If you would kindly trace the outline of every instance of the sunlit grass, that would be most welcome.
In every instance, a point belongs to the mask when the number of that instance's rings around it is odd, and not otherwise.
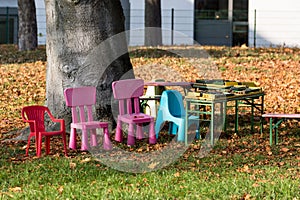
[[[297,164],[297,159],[290,160],[288,156],[276,155],[269,156],[264,150],[264,145],[252,146],[246,146],[245,141],[249,142],[252,137],[241,139],[245,143],[235,140],[238,148],[228,143],[227,139],[222,139],[215,149],[202,159],[197,156],[197,149],[191,147],[179,160],[167,167],[153,172],[135,174],[116,171],[95,160],[88,154],[79,153],[67,159],[61,155],[44,156],[38,159],[32,157],[33,151],[30,158],[23,159],[23,150],[16,150],[26,143],[16,143],[12,148],[0,149],[1,156],[0,177],[0,199],[22,199],[26,198],[59,199],[64,199],[68,198],[77,199],[175,199],[240,199],[246,198],[255,199],[292,199],[300,196],[299,183],[299,168]],[[280,146],[274,148],[272,152],[280,151]],[[240,151],[248,147],[247,152]]]
[[[195,141],[179,159],[164,168],[149,172],[135,174],[117,171],[96,160],[91,154],[84,152],[69,150],[69,158],[64,157],[57,144],[52,155],[35,158],[34,141],[31,146],[29,157],[25,157],[25,151],[26,141],[18,141],[2,142],[10,136],[6,133],[20,129],[26,126],[20,119],[20,111],[23,105],[38,104],[43,104],[45,99],[45,60],[44,47],[36,52],[15,52],[15,47],[6,46],[2,54],[0,69],[2,75],[0,81],[1,96],[0,111],[1,118],[0,122],[0,199],[298,199],[300,195],[299,173],[300,161],[300,137],[298,133],[298,123],[286,123],[280,129],[279,146],[269,146],[268,139],[268,126],[264,126],[264,135],[260,136],[259,127],[255,128],[254,134],[250,134],[250,127],[242,123],[239,133],[234,133],[232,125],[228,127],[228,132],[223,134],[212,150],[201,155],[202,141]],[[290,63],[289,59],[293,58],[293,64],[299,60],[299,49],[248,49],[217,47],[204,47],[222,72],[234,79],[241,78],[241,72],[254,79],[260,77],[252,72],[265,74],[270,72],[268,67],[271,61],[276,64],[275,59]],[[165,65],[188,65],[183,58],[174,57],[169,53],[155,49],[134,51],[130,54],[133,65],[147,64],[161,61]],[[146,152],[148,148],[140,148],[139,143],[135,148],[130,148],[123,144],[125,150]],[[266,99],[266,111],[274,108],[274,99]],[[159,142],[168,143],[171,139],[162,133]],[[155,147],[149,147],[153,151]]]

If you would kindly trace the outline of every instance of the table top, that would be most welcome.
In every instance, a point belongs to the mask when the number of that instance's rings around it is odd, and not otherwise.
[[[162,82],[157,82],[151,81],[149,82],[145,82],[144,85],[147,86],[190,86],[193,84],[190,82],[168,82],[170,81]]]
[[[140,100],[160,100],[161,96],[162,95],[156,95],[148,96],[144,95],[140,97]]]
[[[250,98],[256,98],[262,96],[264,96],[265,93],[263,92],[250,92],[252,93],[242,94],[235,94],[231,96],[221,96],[214,99],[206,99],[201,97],[189,96],[189,95],[185,97],[186,102],[187,101],[194,102],[223,102],[236,100],[240,100]]]
[[[300,114],[290,114],[280,113],[282,114],[278,113],[278,114],[273,113],[271,114],[263,114],[262,117],[271,118],[300,118]]]

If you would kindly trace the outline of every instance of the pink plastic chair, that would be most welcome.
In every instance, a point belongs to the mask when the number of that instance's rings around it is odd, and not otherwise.
[[[143,123],[149,123],[149,144],[156,144],[156,139],[154,127],[154,117],[140,112],[140,102],[139,97],[143,95],[144,89],[144,81],[140,79],[128,79],[126,80],[122,80],[116,81],[112,83],[113,94],[115,99],[119,100],[119,114],[117,118],[117,125],[115,139],[116,141],[121,142],[123,138],[122,126],[122,122],[129,124],[128,131],[127,145],[134,145],[135,143],[134,124],[136,124],[136,139],[143,139]],[[126,109],[124,108],[126,103]]]
[[[46,138],[45,142],[46,146],[46,154],[48,155],[50,152],[50,138],[53,136],[57,135],[61,135],[62,137],[65,154],[66,157],[67,155],[66,140],[65,125],[65,121],[62,119],[57,119],[53,116],[48,108],[44,106],[40,106],[36,105],[37,106],[29,106],[23,107],[21,114],[22,116],[23,121],[29,123],[30,127],[30,133],[28,137],[28,141],[26,151],[26,156],[28,156],[28,152],[30,145],[30,141],[32,137],[36,137],[36,153],[37,157],[41,157],[42,137],[45,136]],[[45,113],[47,113],[51,120],[56,123],[60,123],[60,130],[56,131],[47,132],[45,129],[45,123],[44,121]]]
[[[96,128],[97,129],[102,127],[104,135],[103,144],[103,148],[106,150],[110,150],[112,147],[111,142],[109,136],[108,126],[108,122],[93,121],[92,108],[96,102],[96,88],[91,86],[86,87],[70,88],[65,89],[64,93],[66,101],[66,106],[71,107],[72,113],[72,122],[70,126],[71,128],[69,147],[76,150],[76,129],[82,129],[82,137],[81,150],[89,150],[88,139],[88,132],[89,130],[91,135],[90,142],[91,146],[97,146]],[[78,115],[77,108],[79,111],[79,117]],[[87,113],[87,120],[86,117],[86,111]]]

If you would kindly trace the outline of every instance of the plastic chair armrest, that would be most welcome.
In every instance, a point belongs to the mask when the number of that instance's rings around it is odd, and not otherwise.
[[[59,119],[53,118],[52,121],[58,123],[60,123],[60,128],[61,130],[65,130],[65,123],[64,119]]]

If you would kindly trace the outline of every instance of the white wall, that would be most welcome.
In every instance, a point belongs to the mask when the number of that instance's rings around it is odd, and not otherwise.
[[[174,35],[173,44],[181,45],[182,44],[194,44],[193,38],[194,32],[194,0],[161,0],[162,14],[163,43],[165,45],[171,45],[171,9],[174,8]],[[129,0],[130,4],[130,34],[129,45],[133,46],[140,45],[144,45],[144,0]],[[46,21],[44,0],[35,0],[37,11],[38,37],[38,44],[46,44]],[[17,7],[17,0],[0,0],[1,7]],[[123,3],[127,8],[126,2],[127,0],[121,0]]]
[[[162,18],[163,40],[164,45],[171,45],[171,9],[174,8],[174,36],[173,43],[178,45],[183,44],[193,44],[194,26],[194,0],[161,0]],[[144,0],[130,0],[131,11],[130,14],[131,17],[130,22],[130,38],[129,45],[133,46],[140,45],[144,45],[144,6],[145,8]]]
[[[17,0],[0,0],[0,6],[3,7],[18,7],[17,2]]]
[[[44,0],[35,0],[36,8],[37,25],[38,27],[38,44],[41,45],[46,44],[46,20],[45,7]]]
[[[3,7],[18,7],[18,3],[17,0],[0,0],[0,6]],[[44,2],[44,0],[35,0],[36,8],[43,8],[45,7]]]
[[[283,46],[300,47],[300,0],[284,0],[286,1],[278,0],[249,0],[249,45],[254,47],[254,38],[255,14],[254,10],[256,10],[256,46],[258,47],[265,46],[263,47],[276,46]]]

